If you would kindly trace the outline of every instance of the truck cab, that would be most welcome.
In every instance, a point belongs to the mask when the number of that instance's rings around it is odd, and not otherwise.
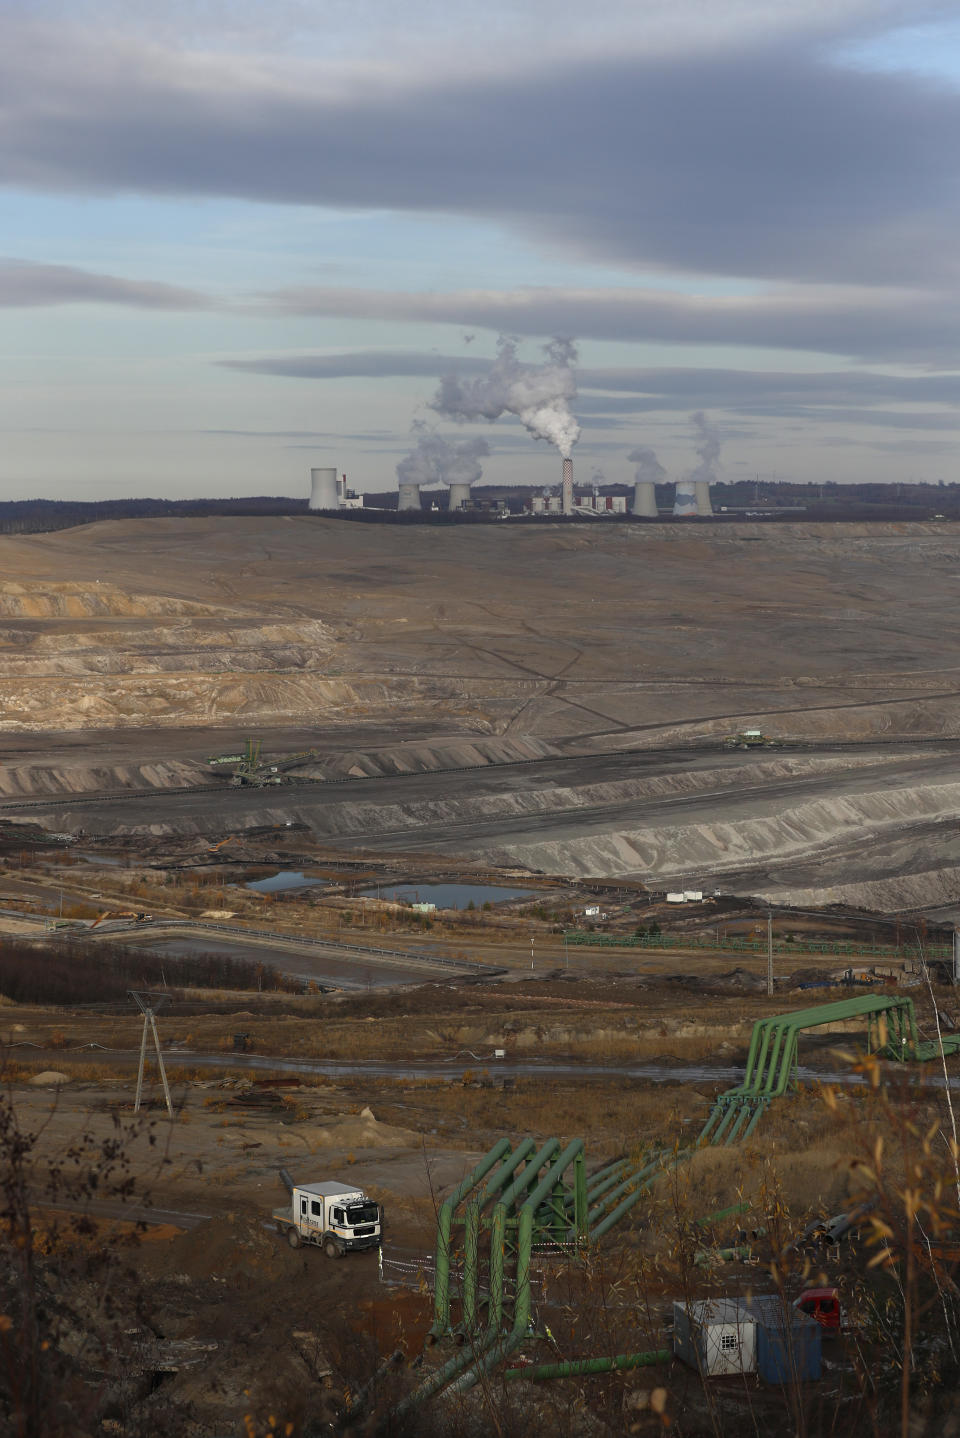
[[[290,1207],[274,1210],[273,1216],[279,1231],[285,1231],[290,1245],[295,1248],[308,1244],[322,1247],[329,1257],[338,1258],[348,1252],[378,1247],[381,1243],[383,1216],[381,1206],[362,1191],[339,1180],[292,1185]]]
[[[841,1307],[838,1290],[834,1287],[818,1287],[805,1290],[794,1303],[796,1308],[816,1320],[826,1332],[838,1333],[845,1324],[845,1314]]]

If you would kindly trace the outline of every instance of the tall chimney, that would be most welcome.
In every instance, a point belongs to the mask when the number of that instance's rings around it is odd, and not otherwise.
[[[561,507],[563,515],[572,515],[574,507],[573,474],[572,458],[564,458],[562,469],[562,486],[561,491],[562,503]]]
[[[656,499],[655,483],[651,481],[636,481],[635,486],[631,511],[634,516],[657,518],[658,514]]]
[[[312,510],[337,510],[339,506],[337,471],[335,468],[311,468],[311,493],[308,508]]]

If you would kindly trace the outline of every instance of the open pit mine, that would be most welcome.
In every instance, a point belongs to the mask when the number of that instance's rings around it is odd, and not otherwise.
[[[5,752],[0,785],[3,818],[39,820],[59,832],[134,835],[214,834],[266,824],[298,824],[344,850],[421,851],[573,877],[626,877],[663,889],[683,881],[795,903],[846,901],[886,910],[949,905],[960,897],[960,854],[954,826],[960,811],[960,642],[944,621],[959,547],[951,526],[738,525],[723,529],[403,530],[345,525],[325,516],[129,521],[0,541],[0,726]],[[252,736],[285,764],[276,784],[235,788],[205,761]],[[754,748],[730,740],[751,728],[765,740]]]

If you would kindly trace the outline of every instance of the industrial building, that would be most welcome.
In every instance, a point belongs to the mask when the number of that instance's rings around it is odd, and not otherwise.
[[[339,474],[336,467],[323,467],[310,469],[311,486],[308,510],[328,512],[344,509],[364,508],[364,497],[347,488],[347,474]]]

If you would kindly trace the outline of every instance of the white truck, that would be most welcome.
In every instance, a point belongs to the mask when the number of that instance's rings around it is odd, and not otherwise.
[[[285,1232],[290,1246],[296,1249],[305,1244],[320,1246],[329,1258],[340,1258],[347,1252],[379,1247],[382,1237],[383,1211],[380,1205],[362,1191],[340,1180],[329,1180],[321,1182],[304,1184],[289,1183],[291,1198],[289,1207],[273,1209],[273,1219],[279,1232]]]

